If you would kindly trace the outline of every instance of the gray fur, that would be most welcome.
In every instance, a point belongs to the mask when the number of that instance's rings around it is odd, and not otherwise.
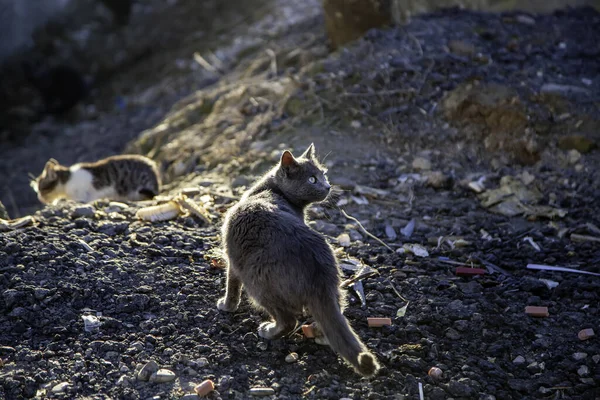
[[[306,309],[313,315],[331,346],[362,375],[369,376],[377,372],[379,366],[375,358],[356,335],[343,315],[344,297],[340,290],[340,271],[332,249],[322,235],[308,227],[305,221],[305,209],[310,203],[322,201],[328,196],[331,188],[321,166],[315,158],[314,149],[313,144],[299,158],[295,158],[288,150],[283,153],[279,164],[258,181],[226,215],[222,233],[224,250],[228,263],[226,295],[218,301],[218,308],[224,311],[235,311],[239,305],[242,287],[256,304],[270,314],[274,321],[261,323],[258,334],[263,338],[274,338],[290,333],[296,326],[296,316]]]

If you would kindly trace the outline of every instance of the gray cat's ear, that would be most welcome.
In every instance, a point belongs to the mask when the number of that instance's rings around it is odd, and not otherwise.
[[[316,157],[314,143],[311,143],[309,147],[307,149],[302,155],[301,157],[308,159],[315,159]]]
[[[48,178],[52,180],[56,178],[56,174],[55,167],[59,165],[57,161],[53,159],[50,159],[46,164],[44,168],[43,174]]]
[[[297,164],[297,162],[291,152],[286,150],[287,151],[284,151],[281,157],[281,162],[280,162],[282,167],[287,168],[298,165]]]

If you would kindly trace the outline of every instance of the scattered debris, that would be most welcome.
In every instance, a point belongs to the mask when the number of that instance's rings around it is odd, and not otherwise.
[[[275,392],[273,388],[259,387],[255,387],[257,388],[251,388],[249,392],[251,394],[249,395],[258,396],[269,396],[274,394]]]
[[[487,272],[483,269],[479,268],[461,267],[457,267],[455,271],[455,274],[459,276],[468,276],[483,275]]]
[[[176,379],[176,375],[173,371],[166,369],[159,369],[159,370],[151,374],[149,381],[155,383],[161,383],[170,382]]]
[[[481,194],[479,193],[483,193],[486,189],[484,185],[486,178],[487,177],[483,176],[476,181],[472,181],[468,183],[468,187],[476,193]]]
[[[33,216],[26,216],[20,218],[8,220],[0,219],[0,232],[20,229],[30,225],[33,225],[36,221]]]
[[[375,236],[366,230],[362,224],[356,218],[349,215],[342,209],[341,212],[343,216],[355,222],[363,233],[368,236],[375,240],[381,244],[389,250],[393,252],[393,249],[386,244],[380,239]]]
[[[404,237],[409,238],[411,237],[414,231],[416,222],[415,219],[411,219],[404,228],[401,229],[401,232]]]
[[[377,327],[390,326],[392,323],[390,318],[369,317],[367,318],[368,326],[371,327]]]
[[[387,238],[393,241],[396,240],[397,236],[397,234],[393,227],[391,225],[387,224],[385,226],[385,231]]]
[[[407,303],[407,304],[397,310],[396,316],[399,318],[401,318],[405,316],[409,303]]]
[[[362,283],[363,282],[359,280],[352,285],[352,286],[354,290],[357,294],[361,302],[361,306],[363,309],[366,308],[366,298],[364,293],[364,289]]]
[[[87,332],[93,332],[98,330],[101,324],[100,320],[95,316],[91,315],[83,315],[82,317],[84,324],[84,330]]]
[[[150,378],[152,374],[159,370],[159,367],[155,360],[150,360],[143,366],[137,374],[137,379],[143,381],[149,381]]]
[[[298,353],[294,352],[292,352],[285,357],[285,361],[288,363],[293,363],[298,361],[299,357]]]
[[[206,396],[213,391],[215,386],[214,385],[213,381],[209,380],[205,380],[198,385],[194,387],[194,390],[199,397],[204,397]]]
[[[346,233],[342,233],[337,237],[337,241],[340,246],[345,247],[349,247],[351,243],[350,236]]]
[[[136,213],[137,218],[153,222],[165,221],[173,219],[183,214],[184,215],[192,214],[196,216],[206,223],[210,223],[212,218],[208,212],[186,196],[184,193],[179,193],[166,203],[154,206],[145,207],[138,210]]]
[[[581,330],[578,334],[578,338],[583,341],[589,339],[596,335],[595,334],[594,330],[591,328]]]
[[[344,288],[348,287],[354,283],[380,273],[377,270],[367,265],[363,265],[353,277],[346,280],[341,283],[340,287]]]
[[[549,315],[548,308],[546,307],[534,306],[526,306],[525,311],[526,314],[533,317],[548,317]]]
[[[596,273],[592,272],[579,270],[571,268],[544,265],[534,264],[528,264],[526,269],[545,270],[552,271],[571,272],[583,274],[593,275],[596,276],[600,276],[600,273]]]
[[[411,253],[418,257],[428,257],[429,253],[425,247],[419,244],[404,244],[401,250]]]
[[[424,394],[422,382],[418,382],[419,394],[420,400],[424,400]]]
[[[306,338],[314,338],[322,336],[322,334],[315,323],[313,322],[312,324],[308,325],[302,325],[302,329],[303,333]]]
[[[545,284],[548,288],[548,289],[552,289],[558,286],[560,284],[557,282],[552,280],[540,278],[539,280]]]
[[[587,235],[573,234],[571,234],[570,239],[575,242],[600,242],[600,237],[596,237]]]
[[[433,367],[428,371],[428,375],[433,378],[435,379],[439,379],[442,377],[443,373],[443,372],[440,368],[436,367]]]
[[[541,251],[541,247],[534,241],[532,237],[526,236],[528,237],[523,238],[523,241],[528,242],[537,252]]]

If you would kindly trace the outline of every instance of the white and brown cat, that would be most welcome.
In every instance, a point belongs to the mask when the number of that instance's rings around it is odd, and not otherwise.
[[[60,199],[66,199],[81,202],[90,202],[102,198],[121,201],[135,201],[151,199],[159,193],[161,185],[161,181],[157,166],[151,159],[138,155],[119,155],[110,157],[91,163],[78,163],[69,167],[61,165],[54,159],[50,159],[46,164],[42,173],[30,183],[40,201],[46,205]]]

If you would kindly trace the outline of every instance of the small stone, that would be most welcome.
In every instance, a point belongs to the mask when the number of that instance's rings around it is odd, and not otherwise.
[[[288,363],[292,363],[297,362],[299,357],[297,353],[293,352],[292,352],[285,357],[285,361]]]
[[[569,150],[567,154],[567,159],[570,165],[571,164],[576,164],[581,158],[581,153],[578,151],[574,149],[570,150]]]
[[[118,386],[127,387],[131,387],[132,385],[130,378],[125,375],[123,375],[117,380],[116,385]]]
[[[521,14],[521,15],[516,16],[516,21],[522,24],[529,25],[535,25],[536,22],[535,19],[529,16]]]
[[[443,373],[441,369],[437,367],[433,367],[428,371],[428,375],[435,379],[439,379],[442,377]]]
[[[95,214],[95,208],[90,205],[82,205],[84,206],[79,206],[74,209],[72,215],[75,217],[87,217],[94,216]]]
[[[525,363],[526,361],[524,357],[519,355],[513,361],[514,364],[520,365]]]
[[[583,352],[577,352],[573,354],[573,358],[578,361],[582,360],[586,358],[588,354]]]
[[[470,43],[464,41],[456,40],[452,40],[448,43],[448,47],[452,53],[465,56],[469,56],[475,53],[476,50],[474,45]]]
[[[51,392],[56,394],[63,393],[65,392],[70,385],[68,382],[62,382],[52,387]]]
[[[452,340],[456,340],[461,339],[462,335],[459,332],[452,328],[449,328],[446,333],[446,337]]]
[[[581,330],[578,334],[578,338],[583,341],[591,338],[596,335],[595,334],[593,330],[594,329],[589,328]]]
[[[196,386],[195,386],[194,390],[198,396],[203,397],[207,395],[214,390],[214,383],[210,380],[205,380],[200,384]]]
[[[418,170],[430,170],[432,166],[430,161],[427,159],[422,157],[418,157],[413,160],[412,165],[413,169]]]
[[[593,357],[592,355],[592,359],[596,364],[600,363],[600,355],[594,355]]]
[[[350,124],[352,128],[357,129],[361,128],[362,126],[361,122],[357,120],[352,120]]]
[[[250,183],[250,179],[247,177],[242,175],[238,175],[232,182],[231,185],[232,188],[245,187],[249,185]]]
[[[181,397],[180,396],[180,400],[199,400],[200,398],[200,396],[196,394],[186,394]]]
[[[208,359],[204,357],[202,357],[194,361],[195,366],[201,368],[207,366],[209,363]]]
[[[320,232],[327,235],[333,235],[337,233],[338,232],[338,228],[335,224],[321,220],[314,220],[316,221],[311,221],[309,224],[311,227]]]
[[[575,135],[564,136],[559,139],[558,143],[558,147],[564,150],[576,150],[580,153],[584,154],[589,152],[596,147],[596,143],[584,136],[575,134]]]
[[[138,380],[148,381],[150,379],[151,375],[158,371],[159,367],[155,360],[150,360],[150,361],[146,363],[138,373],[137,376]]]
[[[449,178],[446,175],[439,171],[433,171],[426,174],[426,178],[427,178],[426,184],[432,187],[437,189],[442,188],[447,186],[449,182]]]
[[[173,372],[167,369],[159,369],[159,370],[152,374],[150,377],[149,381],[151,382],[160,383],[169,382],[175,380],[176,376],[177,375]]]
[[[274,389],[270,388],[256,387],[258,388],[251,388],[250,390],[250,394],[254,396],[269,396],[274,394],[275,393]]]
[[[582,366],[578,368],[577,373],[581,376],[585,376],[589,374],[589,369],[586,365],[582,365]]]
[[[350,237],[347,233],[343,233],[338,236],[337,239],[338,244],[343,247],[349,247],[351,243],[350,238]]]

